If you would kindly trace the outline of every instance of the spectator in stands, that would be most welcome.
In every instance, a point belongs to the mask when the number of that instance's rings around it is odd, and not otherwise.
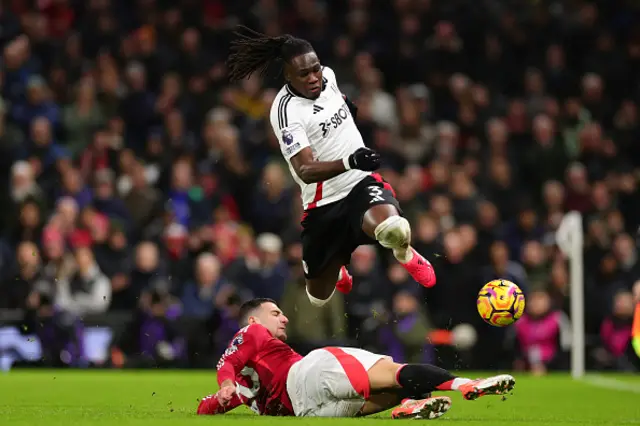
[[[114,220],[118,220],[127,230],[129,227],[130,215],[124,203],[118,196],[115,189],[114,176],[114,172],[109,169],[102,169],[96,173],[95,177],[94,196],[93,206],[100,212]]]
[[[19,206],[18,215],[15,219],[18,222],[14,226],[10,239],[13,244],[16,244],[22,241],[30,241],[36,243],[40,241],[44,225],[43,210],[34,198],[29,197]]]
[[[526,200],[517,213],[516,219],[506,225],[503,231],[503,238],[509,250],[508,256],[512,259],[520,259],[523,245],[529,240],[540,241],[544,235],[544,231],[542,227],[539,223],[539,217],[532,205],[531,206]]]
[[[94,174],[98,171],[105,169],[112,169],[116,167],[117,152],[118,146],[118,138],[113,133],[111,129],[102,127],[97,129],[94,133],[92,142],[82,153],[78,162],[79,168],[82,176],[87,183],[95,184]],[[105,180],[108,177],[104,176]]]
[[[80,317],[91,314],[97,314],[105,312],[108,308],[111,301],[111,285],[108,278],[103,274],[95,260],[92,252],[88,247],[78,248],[75,252],[75,258],[78,270],[67,280],[61,280],[57,281],[56,306],[62,310],[71,313]]]
[[[66,141],[65,145],[73,158],[77,158],[91,143],[94,130],[105,124],[106,119],[96,98],[96,89],[93,80],[89,78],[83,78],[74,89],[74,103],[64,108],[62,115],[62,119],[66,134]]]
[[[159,205],[162,201],[160,192],[149,184],[146,171],[144,165],[137,161],[132,166],[130,178],[131,182],[131,189],[125,193],[123,199],[128,212],[130,213],[134,230],[138,230],[138,234],[143,230],[151,223],[153,216],[159,209]]]
[[[35,174],[32,165],[25,161],[17,161],[11,167],[10,185],[9,190],[10,197],[6,210],[3,214],[3,221],[4,229],[15,229],[16,225],[16,219],[19,213],[21,204],[30,199],[38,203],[40,208],[46,208],[46,200],[42,191],[35,178]],[[14,243],[19,243],[19,240]]]
[[[39,72],[41,67],[39,59],[31,54],[29,38],[23,34],[16,34],[17,36],[6,44],[4,48],[4,57],[6,69],[4,80],[5,95],[10,102],[19,102],[23,101],[26,93],[27,82],[30,76]]]
[[[288,186],[287,177],[280,163],[273,162],[266,165],[263,172],[261,184],[258,187],[253,195],[251,221],[254,231],[259,234],[267,232],[282,235],[286,229],[290,226],[292,209],[291,208],[293,198],[291,189]]]
[[[109,234],[106,242],[95,245],[93,249],[98,265],[103,272],[109,279],[114,292],[124,288],[129,279],[129,275],[132,265],[130,248],[128,244],[127,238],[122,229],[117,223],[111,222],[108,230]]]
[[[566,169],[565,178],[567,193],[565,204],[565,209],[578,211],[579,212],[584,213],[588,212],[591,207],[590,192],[590,187],[585,166],[578,162],[574,162]]]
[[[200,188],[197,188],[194,183],[194,171],[191,162],[186,159],[180,159],[174,163],[172,170],[172,175],[171,186],[168,193],[168,201],[172,213],[176,222],[186,227],[193,227],[201,224],[207,221],[211,211],[211,207],[205,195]]]
[[[595,351],[595,356],[601,368],[612,368],[617,370],[630,371],[635,371],[633,364],[628,357],[629,353],[629,348],[632,335],[632,322],[636,304],[632,293],[625,291],[621,291],[615,295],[612,314],[604,319],[600,329],[600,337],[602,346]]]
[[[26,130],[34,120],[39,117],[44,119],[55,129],[59,125],[61,120],[59,107],[53,101],[50,97],[49,90],[45,81],[40,75],[33,75],[28,78],[26,86],[26,101],[17,103],[12,109],[12,114],[14,122]]]
[[[159,255],[157,246],[151,242],[145,241],[137,245],[134,255],[135,259],[131,274],[123,279],[112,282],[112,290],[113,300],[110,307],[111,310],[122,311],[130,311],[136,308],[138,299],[142,291],[150,286],[151,279],[159,270]]]
[[[128,93],[121,102],[122,117],[127,124],[126,131],[126,136],[127,140],[135,141],[131,147],[139,156],[144,151],[142,143],[148,139],[150,126],[153,125],[156,110],[155,106],[156,96],[150,91],[148,86],[147,71],[142,63],[135,61],[129,63],[125,70],[125,76],[129,89]],[[152,70],[156,72],[159,70]]]
[[[59,197],[63,197],[67,196],[73,198],[76,202],[79,209],[83,209],[91,204],[93,197],[92,190],[87,186],[78,169],[71,166],[62,176],[62,187],[58,192],[60,193]]]
[[[35,290],[35,286],[41,275],[41,262],[39,250],[35,244],[31,242],[22,242],[17,246],[16,255],[18,269],[14,276],[4,280],[0,289],[0,307],[7,309],[24,309],[28,307],[36,307],[39,303],[39,296]]]
[[[543,245],[538,241],[527,241],[523,247],[522,260],[522,264],[524,267],[528,282],[530,283],[530,290],[545,289],[547,284],[546,281],[550,271],[550,267]]]
[[[42,352],[42,358],[40,363],[49,368],[72,367],[87,367],[87,362],[83,346],[84,328],[79,318],[72,313],[57,309],[50,294],[41,294],[39,304],[35,309],[28,311],[28,330],[38,336]]]
[[[30,143],[24,147],[28,150],[22,155],[31,165],[37,181],[44,191],[49,194],[55,193],[55,187],[57,172],[56,166],[58,161],[64,158],[67,154],[64,148],[58,144],[55,139],[52,127],[49,118],[42,116],[38,116],[29,122],[29,135],[31,139]]]
[[[221,276],[221,263],[213,254],[207,253],[202,253],[197,258],[195,262],[195,281],[186,283],[183,289],[181,300],[185,315],[195,317],[206,318],[212,315],[215,308],[224,308],[230,295],[233,291],[230,285]]]
[[[528,290],[527,276],[525,270],[520,263],[510,259],[509,251],[506,243],[502,241],[496,241],[490,246],[491,265],[486,267],[483,272],[482,281],[486,283],[495,279],[505,279],[513,282],[517,282],[519,287],[527,294]]]
[[[24,161],[19,161],[14,163],[11,169],[11,175],[12,179],[11,186],[11,190],[12,200],[16,203],[20,203],[31,197],[38,201],[44,202],[44,195],[42,191],[35,180],[35,174],[33,166],[29,163]]]
[[[185,341],[178,329],[173,318],[168,317],[167,312],[171,303],[168,293],[152,290],[148,306],[139,308],[136,312],[133,319],[125,327],[122,333],[113,340],[111,352],[111,362],[114,367],[122,368],[161,367],[174,367],[179,366],[183,363],[185,355]]]
[[[527,305],[525,314],[515,325],[517,357],[514,367],[520,369],[526,369],[537,375],[545,374],[549,370],[564,369],[568,367],[568,352],[571,342],[570,324],[567,315],[552,306],[549,294],[545,291],[534,291],[527,297]]]
[[[614,240],[613,239],[612,251],[618,263],[621,283],[626,289],[630,289],[636,278],[636,277],[640,276],[640,265],[638,251],[634,239],[628,234],[622,232],[617,234]]]
[[[432,361],[433,353],[427,339],[430,326],[417,297],[408,290],[401,290],[394,295],[391,314],[387,319],[387,325],[382,327],[380,335],[380,344],[385,348],[385,352],[400,362],[411,362],[426,363]]]
[[[362,332],[358,334],[358,330],[362,330],[362,324],[372,315],[372,311],[383,313],[389,309],[388,303],[390,295],[390,289],[382,272],[382,266],[376,250],[373,246],[360,246],[353,252],[351,260],[351,271],[354,281],[353,289],[345,298],[348,336],[353,337],[359,335],[359,343],[363,345],[364,341],[375,338]]]
[[[250,291],[254,297],[266,297],[275,300],[282,300],[283,295],[286,283],[289,277],[289,273],[287,265],[282,253],[283,247],[282,241],[277,235],[269,233],[260,234],[256,239],[256,244],[258,251],[257,256],[248,258],[240,268],[237,278],[242,287]]]
[[[55,288],[56,281],[69,281],[78,268],[73,253],[66,251],[66,244],[63,234],[55,227],[49,226],[43,233],[42,241],[44,266],[43,271],[44,278]]]

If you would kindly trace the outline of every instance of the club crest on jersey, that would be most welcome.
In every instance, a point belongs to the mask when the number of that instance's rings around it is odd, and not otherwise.
[[[293,136],[290,132],[285,129],[285,130],[282,131],[282,139],[285,145],[289,146],[290,145],[293,143]]]
[[[232,346],[236,346],[236,347],[242,344],[243,342],[243,336],[242,334],[238,334],[233,340],[231,344]]]

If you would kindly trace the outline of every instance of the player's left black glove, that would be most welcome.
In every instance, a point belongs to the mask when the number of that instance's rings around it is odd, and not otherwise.
[[[357,169],[365,171],[376,171],[380,166],[381,159],[380,154],[375,151],[365,147],[362,147],[357,150],[346,158],[344,163],[347,170],[353,169]]]

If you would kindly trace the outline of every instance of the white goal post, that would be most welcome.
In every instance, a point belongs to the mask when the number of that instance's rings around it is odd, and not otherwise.
[[[574,378],[582,378],[585,373],[585,329],[584,306],[585,301],[584,292],[583,236],[582,217],[579,212],[571,211],[564,216],[556,233],[556,242],[562,252],[568,257],[570,265],[569,277],[570,281],[570,313],[572,334],[571,355],[571,373]]]

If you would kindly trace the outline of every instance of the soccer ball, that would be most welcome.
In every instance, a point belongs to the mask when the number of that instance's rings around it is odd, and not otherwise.
[[[512,324],[516,321],[523,315],[525,307],[525,298],[523,293],[519,287],[512,282],[505,280],[493,280],[484,285],[480,291],[477,300],[477,308],[479,313],[483,320],[491,325],[499,327],[504,327]]]

